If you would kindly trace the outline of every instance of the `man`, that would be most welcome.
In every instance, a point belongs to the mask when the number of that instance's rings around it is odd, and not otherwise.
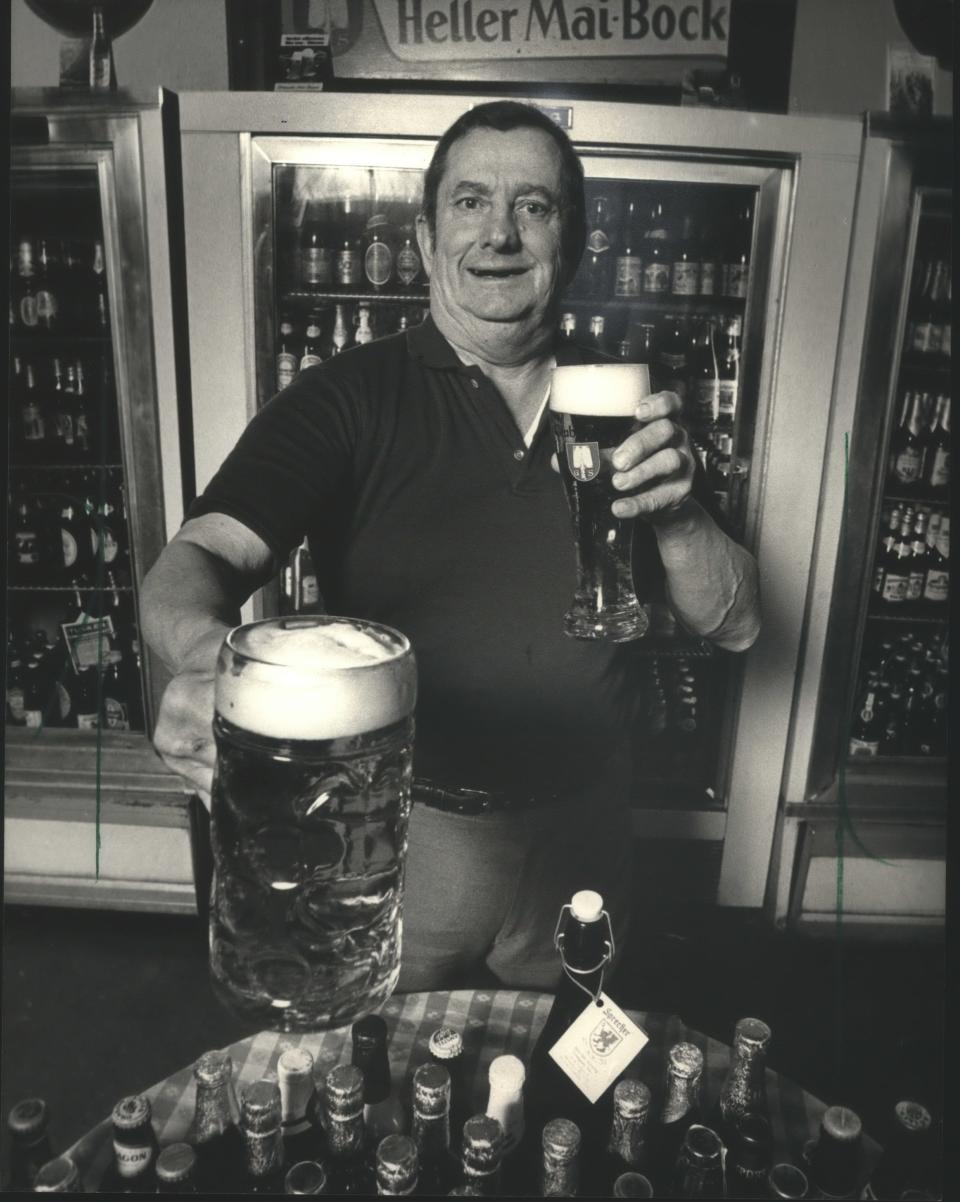
[[[627,809],[627,737],[637,721],[629,655],[622,646],[569,640],[561,629],[574,578],[572,536],[544,411],[554,362],[582,361],[575,350],[556,347],[559,296],[573,276],[584,244],[583,174],[567,136],[535,109],[499,100],[467,111],[441,139],[427,173],[417,233],[430,284],[430,316],[422,326],[351,351],[303,373],[254,419],[144,583],[142,607],[146,636],[174,671],[154,736],[159,754],[205,796],[212,777],[213,669],[220,644],[243,602],[308,534],[328,611],[385,622],[405,632],[414,644],[420,677],[414,774],[433,783],[415,791],[407,867],[401,990],[455,986],[483,964],[502,982],[518,987],[552,985],[558,972],[552,937],[559,908],[579,888],[596,888],[621,925],[629,915],[630,827]],[[636,574],[651,596],[661,589],[684,627],[734,651],[750,646],[758,630],[756,569],[751,556],[721,532],[693,496],[694,460],[673,393],[660,393],[640,403],[641,427],[614,452],[615,514],[639,519]]]

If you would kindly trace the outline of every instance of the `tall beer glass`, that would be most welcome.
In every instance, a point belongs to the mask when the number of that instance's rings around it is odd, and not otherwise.
[[[215,874],[210,913],[210,960],[214,989],[233,1012],[262,1025],[292,1032],[348,1024],[389,997],[399,976],[403,874],[407,840],[416,688],[415,659],[406,637],[378,624],[324,616],[302,616],[261,621],[235,628],[224,640],[217,666],[214,731],[218,755],[212,788],[211,831]]]
[[[578,577],[573,601],[564,618],[565,632],[573,638],[624,642],[644,636],[650,622],[636,595],[632,575],[633,520],[617,519],[610,506],[619,495],[611,486],[611,454],[639,424],[635,417],[636,404],[650,393],[649,368],[642,364],[605,363],[556,367],[553,372],[549,405],[561,475],[573,523]]]

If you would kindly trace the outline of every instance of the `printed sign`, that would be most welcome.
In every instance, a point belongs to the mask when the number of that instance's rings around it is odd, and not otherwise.
[[[647,1035],[605,994],[601,992],[598,1005],[591,999],[584,1010],[549,1051],[551,1057],[593,1104],[639,1053],[649,1040]]]
[[[112,619],[108,616],[96,620],[82,613],[74,622],[61,625],[64,640],[75,672],[104,664],[113,645],[114,630]]]
[[[584,483],[589,482],[596,478],[600,470],[600,451],[598,442],[567,442],[565,447],[568,466],[572,476],[577,480]]]

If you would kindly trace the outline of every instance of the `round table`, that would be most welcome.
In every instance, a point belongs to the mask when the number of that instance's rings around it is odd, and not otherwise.
[[[527,1061],[552,1003],[552,995],[528,991],[476,990],[396,995],[379,1009],[390,1029],[389,1053],[393,1080],[406,1097],[414,1070],[427,1059],[428,1036],[439,1026],[450,1025],[462,1033],[467,1064],[467,1079],[477,1113],[485,1107],[487,1071],[492,1058],[507,1051]],[[676,1016],[629,1010],[630,1016],[651,1039],[626,1072],[645,1080],[657,1096],[665,1074],[668,1049],[680,1039],[695,1043],[705,1055],[700,1101],[708,1114],[725,1079],[730,1060],[730,1047],[683,1025]],[[253,1081],[276,1071],[277,1058],[287,1047],[303,1047],[313,1054],[319,1079],[338,1064],[349,1063],[351,1052],[349,1026],[321,1032],[295,1035],[264,1031],[227,1047],[234,1062],[237,1093]],[[804,1144],[816,1137],[826,1104],[768,1066],[767,1091],[776,1158],[802,1165]],[[191,1064],[145,1090],[152,1103],[154,1126],[161,1146],[184,1138],[192,1117],[196,1098]],[[98,1183],[111,1157],[111,1125],[108,1117],[66,1150],[74,1159],[88,1188]],[[872,1167],[881,1152],[877,1144],[865,1138],[866,1167]]]

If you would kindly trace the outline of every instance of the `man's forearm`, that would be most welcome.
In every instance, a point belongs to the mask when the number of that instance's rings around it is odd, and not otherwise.
[[[677,514],[662,518],[655,524],[659,550],[666,574],[668,600],[680,622],[690,631],[732,651],[746,650],[756,639],[760,626],[757,566],[752,556],[720,530],[697,502],[690,500]]]

